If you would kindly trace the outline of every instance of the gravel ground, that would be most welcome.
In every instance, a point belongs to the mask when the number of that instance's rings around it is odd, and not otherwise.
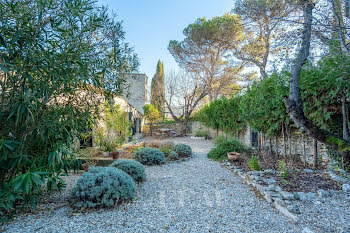
[[[339,228],[342,221],[338,226],[330,222],[334,218],[320,219],[318,215],[326,208],[326,212],[331,214],[329,208],[324,206],[319,208],[316,212],[311,212],[299,223],[295,223],[278,213],[266,202],[259,198],[244,184],[240,178],[234,175],[228,170],[221,167],[220,163],[209,160],[205,155],[212,146],[211,141],[203,141],[186,138],[177,138],[176,143],[182,142],[191,145],[195,154],[193,158],[185,162],[171,163],[161,166],[146,167],[147,179],[138,189],[138,199],[132,203],[122,205],[114,209],[91,211],[81,214],[72,212],[71,208],[66,203],[69,198],[69,191],[78,175],[74,175],[67,177],[68,186],[64,192],[51,195],[45,204],[40,205],[36,212],[29,214],[22,214],[9,224],[4,226],[2,230],[6,232],[302,232],[308,228],[316,232],[343,231]],[[348,216],[343,216],[339,221],[349,220]],[[342,205],[349,206],[349,202],[345,201]],[[325,226],[319,227],[319,222],[323,222]],[[326,205],[322,203],[318,206]]]

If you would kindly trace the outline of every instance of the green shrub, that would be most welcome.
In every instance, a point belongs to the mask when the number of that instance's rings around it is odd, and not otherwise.
[[[280,160],[278,160],[278,169],[279,173],[278,171],[279,176],[283,178],[283,179],[287,179],[289,175],[289,171],[288,171],[286,163]]]
[[[162,152],[163,152],[166,157],[170,155],[171,151],[172,153],[171,147],[167,146],[162,146],[158,149]]]
[[[166,160],[164,153],[157,149],[149,147],[144,147],[146,148],[141,148],[135,152],[134,159],[140,162],[141,163],[146,165],[163,164]]]
[[[237,140],[232,138],[226,139],[220,136],[215,139],[214,143],[216,147],[209,151],[208,156],[211,159],[219,161],[226,160],[227,158],[227,153],[230,152],[240,152],[238,153],[246,152],[250,149],[242,143]]]
[[[198,137],[203,137],[207,139],[209,138],[208,132],[204,130],[198,130],[200,131],[195,132],[195,136]]]
[[[213,142],[214,146],[218,147],[219,145],[223,143],[223,142],[228,140],[226,136],[222,135],[220,135],[216,137]]]
[[[175,160],[179,159],[179,157],[178,153],[174,152],[176,151],[171,151],[169,157],[171,160]]]
[[[88,172],[85,172],[76,182],[73,188],[72,193],[73,198],[75,207],[79,208],[112,207],[125,201],[135,198],[135,194],[136,186],[134,180],[128,174],[121,170],[113,167],[91,167]]]
[[[132,177],[135,181],[139,182],[145,180],[146,176],[145,170],[143,165],[140,163],[134,160],[128,159],[119,159],[115,161],[109,166],[111,166],[117,168],[125,172]]]
[[[260,163],[259,165],[259,160],[257,156],[252,156],[248,161],[248,163],[249,167],[253,170],[261,170]]]
[[[173,146],[173,151],[174,151],[181,157],[188,157],[192,155],[192,150],[190,146],[183,144],[177,144]]]

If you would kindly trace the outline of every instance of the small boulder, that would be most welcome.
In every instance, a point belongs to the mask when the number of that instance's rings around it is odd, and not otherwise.
[[[282,191],[281,187],[277,186],[275,188],[276,193],[277,192],[282,192]]]
[[[259,181],[263,179],[259,176],[255,175],[252,175],[250,176],[252,180]]]
[[[303,192],[297,192],[297,195],[298,199],[302,201],[307,200],[307,197],[305,193]]]
[[[345,192],[350,192],[350,184],[343,184],[342,186],[342,190]]]
[[[263,181],[269,185],[272,185],[276,183],[276,180],[272,179],[264,179]]]
[[[274,170],[270,169],[268,169],[263,172],[273,174],[275,173]]]
[[[269,185],[267,188],[266,186],[266,190],[271,191],[275,191],[275,187],[272,183],[272,185]]]
[[[317,192],[317,193],[320,198],[324,198],[329,197],[330,194],[328,194],[330,193],[322,189],[319,189]]]
[[[302,232],[303,233],[315,233],[307,227],[305,227]]]
[[[301,214],[301,211],[297,205],[290,205],[287,207],[290,212],[297,214]]]
[[[316,198],[316,194],[312,192],[308,192],[310,193],[307,193],[307,198],[310,200],[312,200]]]
[[[308,173],[312,173],[315,172],[311,169],[305,169],[303,171]]]
[[[281,191],[280,194],[282,195],[283,199],[288,200],[294,200],[295,198],[294,194],[289,192],[283,191]]]

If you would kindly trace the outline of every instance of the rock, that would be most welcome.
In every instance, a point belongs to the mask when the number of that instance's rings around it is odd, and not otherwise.
[[[311,169],[305,169],[303,171],[308,173],[312,173],[315,172]]]
[[[252,175],[250,176],[252,180],[259,181],[263,179],[259,176],[255,175]]]
[[[292,201],[290,200],[285,200],[286,205],[291,205],[292,203]]]
[[[303,192],[297,192],[297,195],[298,199],[302,201],[307,200],[307,197],[305,193]]]
[[[275,188],[276,193],[277,192],[282,192],[282,191],[281,187],[277,186]]]
[[[337,175],[331,171],[327,171],[329,172],[326,172],[332,179],[338,182],[343,183],[346,181],[345,178],[343,178]]]
[[[287,207],[290,212],[297,214],[301,214],[301,212],[298,206],[296,205],[290,205]]]
[[[272,185],[269,185],[267,188],[266,186],[266,190],[271,191],[275,191],[275,187],[272,183]]]
[[[330,195],[328,192],[322,189],[319,189],[317,192],[318,196],[322,198],[329,197]]]
[[[276,192],[268,191],[268,193],[271,197],[278,198],[282,198],[281,194],[280,194]]]
[[[343,184],[342,186],[342,190],[345,192],[350,192],[350,184]]]
[[[305,227],[302,231],[302,233],[315,233],[307,227]]]
[[[270,169],[268,169],[263,172],[267,173],[274,174],[274,170]]]
[[[316,198],[316,194],[312,192],[308,192],[310,193],[307,193],[307,199],[310,200],[315,199]]]
[[[285,205],[285,203],[281,198],[275,197],[277,198],[273,198],[274,202],[276,202],[281,205]]]
[[[264,179],[263,181],[269,185],[272,185],[276,183],[276,180],[272,179]]]
[[[233,165],[229,162],[226,162],[225,164],[226,166],[230,166]]]
[[[260,171],[253,171],[250,173],[256,176],[259,176],[260,175]]]
[[[288,200],[294,200],[295,199],[294,194],[289,192],[283,191],[281,191],[280,194],[282,195],[283,199]]]

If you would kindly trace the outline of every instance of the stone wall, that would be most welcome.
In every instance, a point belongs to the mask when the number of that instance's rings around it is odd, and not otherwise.
[[[303,159],[303,143],[302,134],[298,131],[293,131],[291,138],[291,145],[290,147],[292,155],[298,155]],[[254,147],[254,135],[253,137],[254,131],[249,127],[245,127],[240,133],[235,135],[238,140],[250,147]],[[208,131],[209,135],[213,138],[217,137],[217,130],[209,128],[205,126],[199,122],[192,122],[192,134],[194,135],[196,131],[203,130]],[[312,163],[313,155],[312,157],[313,149],[313,139],[309,137],[305,137],[305,143],[306,159],[308,163]],[[322,160],[325,163],[329,162],[329,157],[327,149],[324,144],[319,142],[318,145],[318,155]],[[277,150],[279,154],[284,155],[284,146],[283,137],[281,136],[277,138],[278,146]],[[273,152],[276,152],[276,144],[275,137],[271,138]],[[287,155],[289,155],[289,144],[287,136],[286,136],[285,140]],[[255,140],[261,142],[262,135],[258,133],[254,133],[258,135],[256,135]],[[265,148],[269,148],[270,144],[269,145],[269,140],[266,136],[265,141]],[[219,130],[219,135],[225,135],[225,133]]]
[[[225,135],[225,133],[224,132],[220,130],[218,131],[209,127],[205,126],[199,122],[195,121],[196,122],[191,122],[190,127],[191,127],[191,131],[192,135],[196,135],[194,134],[198,131],[207,131],[210,138],[215,138],[219,135]]]
[[[123,94],[123,98],[125,98],[127,102],[137,109],[141,114],[144,114],[143,108],[146,103],[147,103],[148,99],[148,77],[144,74],[131,74],[126,80],[126,89],[125,89]]]

